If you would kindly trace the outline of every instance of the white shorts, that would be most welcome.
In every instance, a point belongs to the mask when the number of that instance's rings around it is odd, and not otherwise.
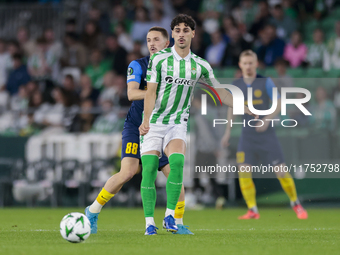
[[[166,125],[158,124],[150,124],[149,132],[145,135],[140,137],[140,151],[141,155],[146,152],[150,151],[155,150],[160,152],[160,158],[162,155],[162,153],[170,141],[175,139],[179,139],[183,140],[186,145],[187,127],[187,123],[183,124],[175,124],[171,125],[171,124]]]

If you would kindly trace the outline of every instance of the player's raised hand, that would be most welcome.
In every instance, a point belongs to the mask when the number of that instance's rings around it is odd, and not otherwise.
[[[146,135],[148,132],[150,128],[149,126],[149,122],[148,122],[142,121],[144,122],[140,125],[139,129],[140,135]]]
[[[244,106],[244,112],[249,115],[252,116],[256,119],[260,118],[259,117],[259,116],[251,112],[247,106]]]

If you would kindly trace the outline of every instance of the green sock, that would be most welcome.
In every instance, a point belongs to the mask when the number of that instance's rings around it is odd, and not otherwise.
[[[177,153],[172,153],[169,158],[170,172],[168,177],[166,186],[167,200],[167,208],[172,209],[170,210],[175,210],[181,191],[181,189],[183,181],[183,174],[184,160],[185,158],[183,154]]]
[[[156,203],[156,191],[155,184],[159,162],[159,159],[157,155],[153,155],[147,154],[149,155],[144,155],[141,157],[143,169],[142,172],[141,190],[141,194],[143,205],[144,213],[145,217],[153,217]]]

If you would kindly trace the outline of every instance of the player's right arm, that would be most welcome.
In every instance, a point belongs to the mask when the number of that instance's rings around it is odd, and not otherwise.
[[[143,121],[139,129],[140,133],[140,135],[144,135],[147,134],[150,128],[149,125],[151,115],[154,108],[155,107],[156,95],[157,88],[160,81],[160,76],[161,72],[160,67],[157,62],[153,63],[155,58],[156,54],[151,57],[151,58],[149,62],[147,74],[147,90],[145,95],[144,104],[144,110]]]
[[[147,85],[147,89],[144,101],[144,111],[143,122],[139,128],[141,136],[142,135],[146,135],[149,130],[149,124],[151,115],[155,105],[156,97],[156,92],[158,84],[159,83],[152,83],[148,82]]]
[[[139,89],[142,77],[142,69],[140,65],[137,61],[132,61],[128,67],[127,76],[127,93],[128,99],[129,101],[142,100],[144,99],[147,90],[143,90]]]

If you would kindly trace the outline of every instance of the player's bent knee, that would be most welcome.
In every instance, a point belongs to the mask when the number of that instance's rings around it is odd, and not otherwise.
[[[173,176],[177,176],[178,178],[182,178],[183,175],[184,161],[185,158],[183,154],[178,153],[174,153],[169,156],[169,157],[170,173]]]

